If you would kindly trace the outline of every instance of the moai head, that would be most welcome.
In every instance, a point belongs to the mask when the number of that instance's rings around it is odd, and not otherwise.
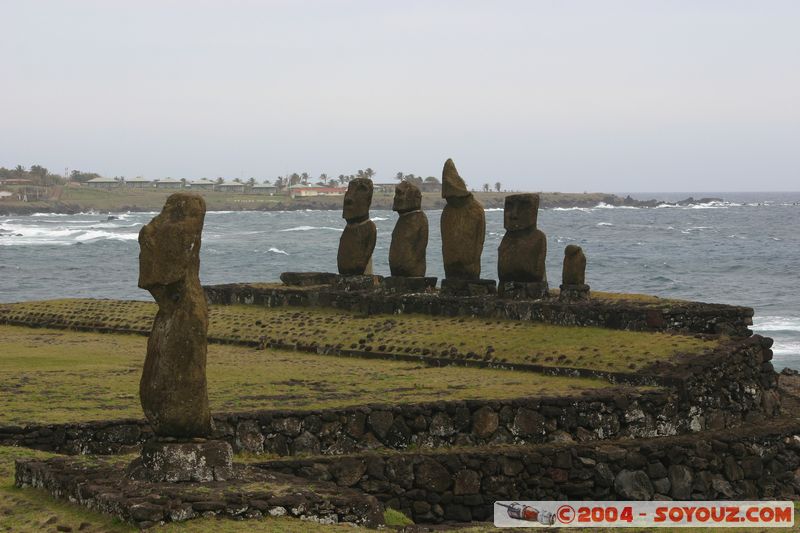
[[[397,212],[402,214],[407,212],[416,211],[421,209],[421,192],[419,188],[412,184],[406,181],[401,181],[395,188],[394,200],[392,209]]]
[[[540,199],[538,194],[527,193],[529,194],[520,194],[510,195],[505,198],[504,211],[504,226],[507,231],[515,231],[530,228],[536,228],[538,215],[538,211]]]
[[[373,192],[373,184],[371,180],[367,178],[357,178],[350,181],[344,199],[342,217],[349,222],[357,222],[368,218]]]
[[[452,159],[448,159],[445,163],[442,175],[442,198],[446,199],[467,197],[471,195],[466,186],[464,180],[460,177]]]
[[[158,286],[172,284],[184,279],[193,272],[196,276],[199,269],[199,256],[201,236],[206,208],[204,199],[197,194],[175,193],[168,198],[162,211],[140,230],[138,241],[140,246],[138,287],[149,290]]]
[[[577,256],[582,253],[582,249],[579,245],[570,244],[565,247],[565,258],[571,259]]]

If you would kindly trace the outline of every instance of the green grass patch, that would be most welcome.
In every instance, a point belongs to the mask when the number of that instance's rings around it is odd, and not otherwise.
[[[209,337],[237,342],[262,340],[285,345],[300,345],[317,347],[481,361],[523,363],[623,372],[635,371],[655,361],[671,360],[680,355],[700,355],[718,347],[720,339],[699,339],[689,335],[655,332],[637,332],[590,327],[568,327],[523,321],[417,315],[378,315],[366,316],[330,308],[316,308],[240,306],[210,306]],[[0,304],[0,319],[75,328],[99,328],[106,327],[145,332],[149,331],[157,308],[152,302],[79,299]]]
[[[209,348],[208,363],[209,398],[214,412],[247,411],[266,409],[314,409],[343,407],[373,403],[387,404],[460,399],[494,399],[579,393],[611,386],[603,380],[547,376],[531,373],[460,367],[431,367],[415,363],[377,359],[341,358],[281,350],[261,350],[240,346],[211,344]],[[138,385],[146,350],[146,338],[138,335],[102,334],[0,325],[0,424],[57,423],[143,417],[138,398]]]
[[[414,521],[401,512],[391,508],[387,508],[384,512],[384,520],[386,525],[392,527],[401,527],[405,526],[414,525]]]

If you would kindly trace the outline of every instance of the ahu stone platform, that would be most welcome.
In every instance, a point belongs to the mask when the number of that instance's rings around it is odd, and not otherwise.
[[[319,523],[335,523],[344,522],[373,527],[383,524],[383,506],[373,496],[326,481],[312,481],[294,476],[240,465],[235,466],[230,480],[205,483],[163,483],[134,480],[126,475],[127,464],[117,458],[83,458],[63,458],[16,461],[15,487],[23,488],[30,487],[42,489],[55,498],[73,502],[133,524],[143,529],[169,522],[180,522],[199,517],[226,517],[236,519],[253,519],[265,516],[288,516]]]
[[[710,334],[724,334],[737,337],[751,336],[753,309],[748,307],[687,301],[637,297],[627,298],[622,294],[607,298],[595,297],[589,300],[563,301],[556,296],[537,300],[503,299],[492,293],[479,296],[448,296],[429,289],[407,294],[398,294],[391,290],[382,290],[378,280],[359,290],[345,290],[332,279],[316,273],[316,277],[302,278],[303,285],[285,285],[278,283],[241,283],[205,286],[205,294],[210,304],[227,305],[242,304],[272,307],[291,306],[318,306],[338,308],[368,314],[391,314],[410,313],[451,316],[468,316],[513,319],[571,326],[590,326],[637,331],[671,331]],[[331,280],[330,284],[307,285],[308,281]]]

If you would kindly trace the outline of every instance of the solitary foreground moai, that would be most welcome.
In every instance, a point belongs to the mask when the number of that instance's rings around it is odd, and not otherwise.
[[[442,283],[442,289],[446,292],[461,292],[471,285],[475,287],[483,285],[490,291],[494,290],[494,280],[480,280],[481,266],[481,258],[485,237],[485,215],[483,207],[468,190],[457,170],[452,159],[448,159],[444,165],[442,177],[442,196],[447,203],[442,212],[441,222],[442,249],[445,278]]]
[[[373,184],[371,180],[366,178],[357,178],[349,182],[348,188],[344,198],[343,211],[343,217],[348,222],[340,239],[337,260],[339,273],[343,276],[356,276],[365,274],[373,253],[376,241],[377,229],[374,223],[369,219],[369,210],[373,193]]]
[[[581,247],[576,245],[568,245],[565,249],[565,255],[563,263],[561,292],[560,299],[565,301],[584,300],[588,299],[590,295],[590,288],[585,282],[586,257]]]
[[[500,296],[519,298],[540,298],[547,295],[548,287],[545,266],[547,243],[545,234],[537,228],[539,201],[539,195],[530,193],[506,196],[504,208],[504,225],[506,232],[498,249],[498,275],[500,282]]]
[[[389,254],[391,276],[414,277],[424,277],[426,272],[426,249],[428,241],[428,220],[426,216],[421,210],[421,190],[412,184],[403,180],[395,189],[393,209],[400,215],[393,231]]]
[[[199,280],[199,253],[206,206],[202,196],[177,192],[168,198],[162,212],[141,229],[139,236],[140,251],[138,285],[152,294],[159,307],[147,344],[147,353],[140,385],[140,398],[144,413],[154,432],[156,438],[144,445],[141,458],[131,465],[131,475],[156,481],[205,481],[224,478],[223,470],[230,467],[232,452],[229,444],[206,440],[213,428],[208,401],[206,371],[208,312],[205,296]]]

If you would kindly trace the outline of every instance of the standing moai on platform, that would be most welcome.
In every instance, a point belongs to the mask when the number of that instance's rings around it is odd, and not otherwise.
[[[377,229],[374,223],[369,219],[369,211],[373,194],[373,184],[371,180],[366,178],[357,178],[350,181],[344,198],[343,211],[343,217],[348,222],[340,239],[337,260],[339,273],[343,276],[357,276],[366,274],[376,243]]]
[[[154,481],[208,481],[228,477],[231,468],[232,448],[224,441],[205,441],[213,429],[208,400],[206,372],[208,312],[205,296],[199,278],[199,254],[206,206],[202,196],[177,192],[168,198],[162,211],[140,230],[139,287],[149,291],[159,306],[147,344],[147,352],[140,384],[140,398],[144,413],[156,437],[143,446],[141,457],[131,464],[130,475]]]
[[[546,235],[537,226],[539,203],[539,194],[517,194],[506,197],[504,208],[504,225],[506,232],[498,249],[498,271],[501,295],[516,298],[540,298],[547,295],[548,288],[545,265],[547,246]]]
[[[426,249],[428,241],[428,220],[425,214],[421,210],[421,192],[419,188],[408,182],[404,181],[396,186],[393,205],[393,209],[400,215],[393,231],[389,254],[389,263],[392,276],[415,277],[424,277],[426,272]]]
[[[465,292],[482,284],[488,292],[494,292],[494,280],[480,280],[481,266],[481,258],[485,237],[485,214],[482,206],[467,188],[464,180],[460,177],[452,159],[448,159],[444,165],[442,177],[442,196],[447,202],[441,216],[441,230],[443,263],[446,279],[441,283],[444,291]]]
[[[565,255],[563,263],[561,292],[560,299],[565,301],[586,300],[590,297],[590,288],[585,282],[586,257],[581,247],[576,245],[568,245],[565,249]]]

